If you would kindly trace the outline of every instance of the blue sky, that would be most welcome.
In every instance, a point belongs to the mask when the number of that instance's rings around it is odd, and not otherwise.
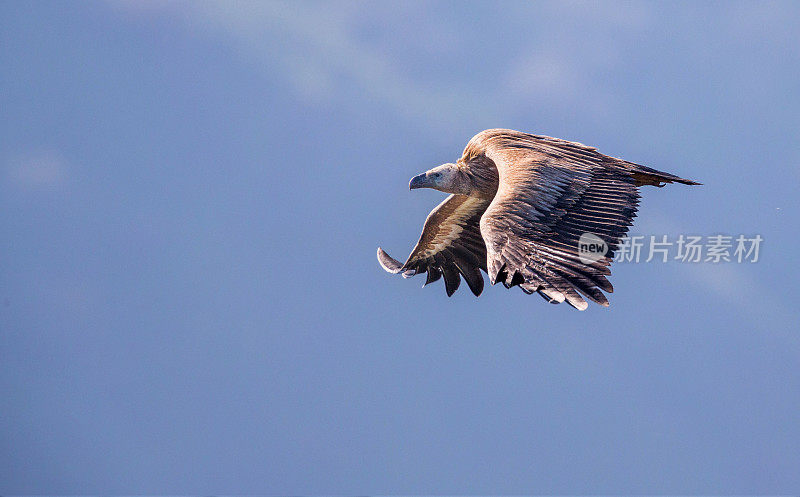
[[[0,367],[0,493],[239,493],[796,493],[800,488],[800,341],[796,309],[800,163],[800,6],[792,2],[658,3],[353,3],[15,2],[0,2]],[[490,127],[506,127],[582,141],[605,152],[703,182],[705,186],[646,189],[633,233],[761,235],[765,241],[756,264],[621,264],[614,266],[612,306],[579,312],[504,288],[490,288],[478,300],[462,289],[448,300],[440,283],[427,287],[383,273],[374,257],[378,244],[402,259],[415,243],[425,217],[443,194],[406,189],[410,176],[457,158],[471,135]]]

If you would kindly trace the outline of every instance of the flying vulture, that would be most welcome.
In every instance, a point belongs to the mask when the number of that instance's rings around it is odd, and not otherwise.
[[[596,148],[565,140],[506,129],[489,129],[479,133],[470,140],[458,162],[441,165],[411,179],[409,189],[430,188],[451,194],[428,215],[419,240],[405,263],[400,263],[378,247],[378,260],[386,271],[407,277],[427,272],[426,285],[443,277],[447,295],[451,296],[459,286],[462,275],[476,297],[482,293],[484,282],[480,270],[487,272],[491,283],[502,282],[507,288],[518,286],[528,294],[536,292],[552,303],[566,302],[580,310],[588,308],[584,296],[603,306],[610,305],[603,292],[611,293],[614,289],[607,278],[615,252],[635,217],[639,199],[638,186],[649,185],[661,187],[667,183],[700,184],[674,175],[599,153]],[[579,246],[587,236],[605,249],[593,257],[586,257],[585,246]]]

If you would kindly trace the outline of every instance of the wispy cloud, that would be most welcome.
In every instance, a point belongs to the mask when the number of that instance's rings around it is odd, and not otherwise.
[[[42,149],[44,150],[34,150],[20,154],[9,159],[6,165],[6,175],[9,182],[16,187],[27,190],[53,189],[62,186],[67,178],[67,165],[61,154],[54,150]]]
[[[385,105],[398,114],[434,131],[446,133],[457,123],[494,123],[499,126],[514,116],[519,107],[572,105],[577,97],[586,105],[586,112],[601,115],[612,103],[614,90],[597,83],[597,74],[611,71],[625,59],[617,38],[627,32],[644,30],[653,19],[645,4],[620,9],[604,9],[584,3],[508,4],[503,5],[504,15],[511,19],[538,19],[535,39],[548,41],[557,50],[533,49],[529,44],[507,43],[496,55],[490,48],[478,47],[471,64],[481,73],[466,77],[447,73],[419,74],[437,59],[448,55],[448,46],[464,46],[470,34],[455,16],[437,15],[435,25],[420,28],[419,5],[398,6],[352,2],[323,4],[262,2],[208,2],[169,4],[160,10],[123,2],[117,5],[141,15],[142,11],[174,16],[192,29],[222,38],[246,61],[289,82],[299,97],[311,104],[330,102],[342,95],[355,95]],[[380,26],[384,19],[397,19],[407,27],[393,33],[395,48],[376,42],[376,36],[365,35],[365,26]],[[417,56],[416,63],[424,62],[414,73],[394,53],[398,39],[411,43]],[[594,41],[591,46],[578,46],[569,34],[574,28],[591,33]],[[424,34],[425,43],[415,43],[416,30]],[[509,27],[510,31],[528,29],[523,25]]]
[[[652,26],[654,16],[648,4],[627,4],[616,9],[614,5],[572,1],[568,2],[553,2],[531,5],[521,3],[518,17],[522,19],[537,19],[543,21],[537,25],[536,39],[539,43],[537,47],[528,47],[511,57],[502,81],[510,97],[535,102],[544,98],[553,106],[576,100],[592,104],[584,109],[587,113],[601,114],[610,107],[615,92],[601,83],[611,78],[599,76],[613,73],[625,60],[626,36],[640,34]],[[577,37],[573,34],[577,31],[585,36]]]
[[[780,316],[791,307],[785,300],[784,296],[776,294],[755,277],[752,271],[747,270],[750,264],[728,263],[675,263],[670,267],[681,274],[680,279],[691,283],[702,292],[710,292],[718,298],[736,306],[752,327],[772,326],[771,316]],[[651,213],[648,219],[637,219],[636,234],[679,234],[682,230],[674,221],[657,213]],[[756,307],[750,305],[755,298],[760,304]],[[762,246],[761,258],[765,257]]]
[[[332,101],[340,95],[356,95],[386,105],[400,115],[441,129],[446,127],[438,117],[444,115],[457,119],[467,113],[474,115],[491,115],[497,111],[465,85],[421,83],[405,72],[394,59],[358,32],[364,18],[376,9],[386,9],[386,6],[349,2],[328,4],[239,2],[204,2],[183,4],[151,12],[161,15],[171,15],[183,20],[190,28],[224,38],[244,60],[273,75],[277,73],[291,84],[299,96],[311,104]],[[129,3],[117,4],[127,10]],[[136,14],[142,13],[135,7]]]

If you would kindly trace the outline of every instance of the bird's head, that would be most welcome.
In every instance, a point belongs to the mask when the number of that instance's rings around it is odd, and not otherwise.
[[[471,187],[469,179],[467,175],[457,164],[448,163],[432,169],[411,179],[409,185],[409,189],[426,188],[430,188],[449,193],[467,195],[471,192]]]

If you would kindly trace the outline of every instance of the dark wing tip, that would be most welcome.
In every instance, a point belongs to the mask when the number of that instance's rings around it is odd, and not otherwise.
[[[396,274],[400,272],[403,266],[403,264],[398,261],[387,254],[380,246],[377,250],[377,257],[382,268],[389,273]]]
[[[465,278],[472,293],[477,297],[481,296],[484,286],[484,282],[483,277],[480,272],[476,270],[476,274],[469,277],[465,276]]]
[[[460,285],[461,280],[458,271],[453,267],[447,266],[443,266],[442,270],[445,282],[445,287],[447,296],[450,297],[453,295]]]

